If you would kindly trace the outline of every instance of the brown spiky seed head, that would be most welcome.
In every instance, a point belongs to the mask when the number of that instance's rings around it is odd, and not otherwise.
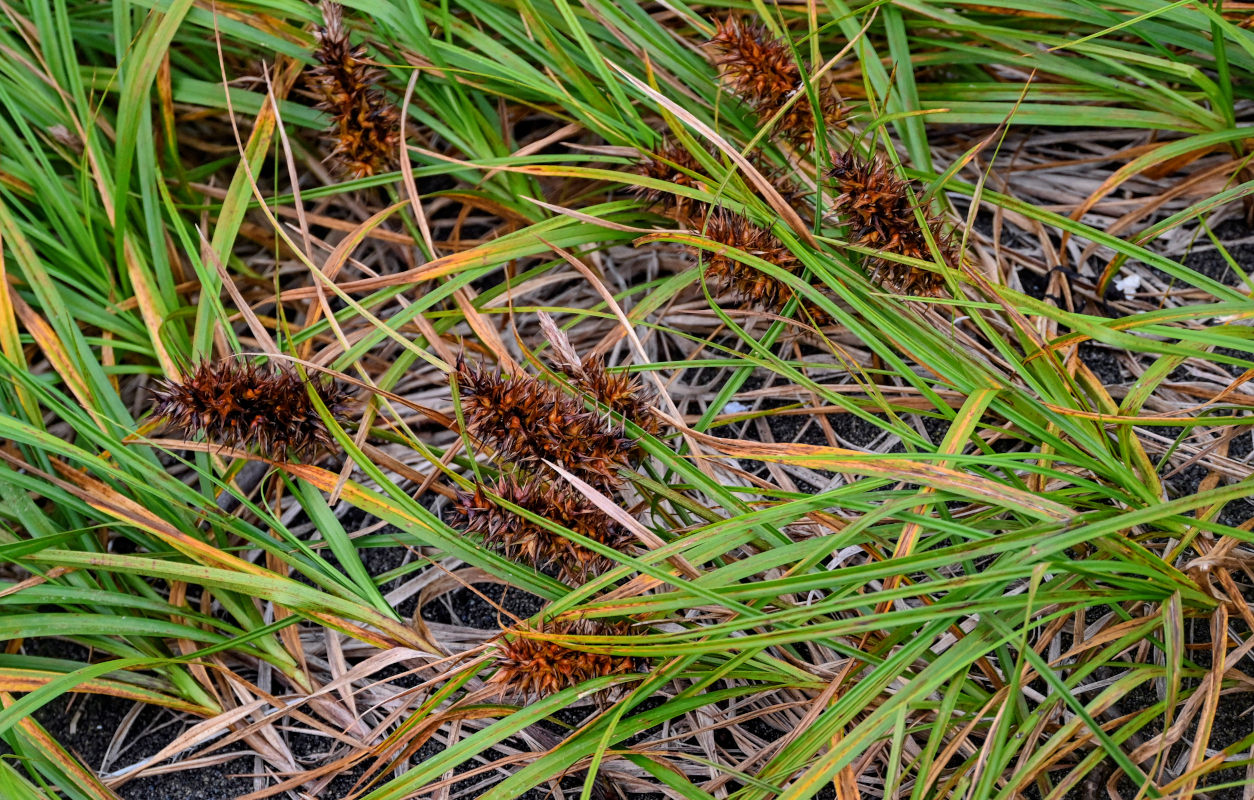
[[[610,488],[620,483],[619,470],[629,465],[638,452],[636,443],[611,427],[602,416],[588,410],[578,401],[564,394],[558,387],[543,383],[526,374],[507,376],[482,368],[472,368],[460,360],[450,379],[457,382],[467,426],[470,433],[496,450],[499,457],[525,470],[540,473],[550,472],[544,461],[553,462],[597,488]]]
[[[743,263],[727,252],[717,250],[713,252],[700,252],[705,261],[707,280],[722,291],[729,292],[748,305],[773,313],[779,313],[794,293],[786,283],[748,264]],[[705,236],[712,241],[757,257],[794,274],[801,272],[801,263],[776,236],[741,216],[720,208],[708,215]],[[829,319],[821,309],[803,301],[806,312],[819,324],[825,324]]]
[[[656,153],[642,152],[639,160],[632,171],[636,174],[677,186],[693,189],[700,188],[703,169],[693,154],[682,146],[669,140],[664,140]],[[635,195],[681,222],[687,221],[702,205],[691,198],[653,187],[633,186],[632,190]]]
[[[206,440],[224,446],[242,449],[254,447],[262,454],[277,460],[285,459],[288,455],[306,456],[334,445],[334,439],[308,393],[311,388],[338,423],[344,424],[349,395],[332,381],[303,379],[294,369],[227,360],[213,363],[202,363],[180,381],[165,382],[153,390],[154,413],[187,440],[203,436]]]
[[[626,372],[608,372],[601,356],[591,355],[583,359],[577,371],[567,371],[567,375],[577,387],[591,395],[595,400],[628,420],[651,435],[657,435],[661,429],[660,419],[652,412],[657,394],[645,387],[638,377]]]
[[[460,492],[454,504],[454,511],[465,520],[465,532],[480,535],[485,546],[516,562],[530,565],[538,570],[553,569],[559,580],[569,584],[579,584],[612,568],[616,562],[535,523],[495,502],[482,485],[476,485],[474,492]],[[632,534],[582,497],[567,488],[535,478],[520,482],[505,475],[490,488],[493,494],[516,506],[615,550],[627,551],[635,541]]]
[[[714,53],[714,61],[724,82],[764,121],[779,112],[795,93],[804,91],[801,70],[788,43],[773,36],[764,25],[747,23],[736,16],[716,22],[715,35],[706,43]],[[797,99],[779,119],[776,130],[784,138],[801,147],[810,147],[814,144],[815,126],[809,95]],[[819,100],[819,111],[826,127],[845,127],[844,108],[835,92],[831,81],[823,76],[813,88]]]
[[[364,45],[352,46],[343,23],[343,8],[334,2],[322,2],[324,25],[316,33],[318,45],[314,53],[319,65],[308,70],[307,82],[317,101],[317,107],[331,115],[332,124],[327,134],[333,146],[328,158],[337,164],[342,171],[356,179],[388,170],[395,165],[399,147],[399,111],[375,85],[381,80],[383,72],[369,63]]]
[[[720,74],[731,90],[755,106],[760,103],[777,102],[780,96],[786,97],[798,87],[801,81],[800,69],[789,46],[772,35],[765,25],[748,23],[738,17],[729,17],[716,22],[716,30],[708,45],[715,55],[714,62],[719,69]]]
[[[850,228],[850,241],[856,245],[926,261],[934,260],[926,237],[916,217],[910,190],[919,188],[898,176],[883,158],[867,160],[852,152],[835,154],[829,175],[834,181],[838,193],[833,202],[833,209],[844,217]],[[894,292],[925,296],[941,296],[945,285],[942,275],[882,258],[871,260],[873,277]],[[942,233],[942,221],[924,212],[928,232],[932,235],[946,264],[954,266],[956,259],[951,240]]]
[[[554,624],[535,632],[522,629],[509,630],[497,643],[496,672],[489,682],[497,687],[500,693],[529,701],[533,701],[597,678],[627,675],[640,671],[637,660],[631,657],[589,652],[548,637],[591,636],[623,636],[631,634],[627,624],[614,625],[591,621]]]
[[[565,375],[578,390],[589,395],[599,404],[652,435],[658,434],[661,429],[660,418],[652,411],[657,395],[644,386],[638,377],[622,371],[610,373],[599,355],[591,354],[581,359],[565,331],[561,329],[547,313],[539,312],[538,317],[541,331],[552,347],[548,357],[554,368]]]

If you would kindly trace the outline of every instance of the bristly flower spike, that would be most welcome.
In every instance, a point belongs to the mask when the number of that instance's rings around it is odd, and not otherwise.
[[[735,16],[716,22],[716,32],[707,44],[715,54],[714,62],[728,87],[755,111],[760,120],[765,121],[779,112],[797,92],[804,92],[801,69],[794,57],[792,50],[784,40],[775,38],[765,26],[746,23]],[[809,97],[803,94],[780,116],[776,130],[785,139],[801,147],[813,147],[816,131]],[[813,87],[819,100],[819,110],[825,127],[845,127],[844,109],[829,80],[823,78]]]
[[[480,535],[485,546],[516,562],[527,564],[539,570],[552,569],[560,580],[568,584],[579,584],[612,568],[614,561],[541,526],[495,502],[482,485],[477,485],[472,493],[460,492],[454,504],[454,512],[465,519],[465,532]],[[511,504],[615,550],[626,551],[636,542],[633,535],[581,496],[557,483],[550,483],[534,478],[522,482],[505,475],[491,488],[491,492]]]
[[[316,32],[318,44],[314,54],[320,65],[310,69],[308,83],[318,101],[317,107],[331,115],[332,125],[328,134],[334,147],[328,157],[352,178],[360,178],[388,170],[396,163],[399,150],[399,111],[375,85],[383,78],[383,72],[368,62],[365,45],[352,46],[343,23],[343,9],[339,4],[325,0],[322,5],[324,26]]]
[[[552,474],[544,462],[551,461],[600,489],[612,488],[620,482],[618,471],[630,465],[638,452],[638,445],[619,431],[611,429],[602,417],[584,408],[582,404],[553,385],[543,383],[526,374],[506,376],[483,369],[472,369],[460,359],[449,379],[457,382],[467,426],[470,433],[496,450],[500,459],[532,472]]]
[[[833,179],[838,193],[833,202],[833,209],[844,217],[850,228],[850,241],[856,245],[925,261],[933,261],[933,256],[925,234],[916,217],[910,191],[913,184],[898,177],[884,159],[866,160],[851,152],[835,155],[828,175]],[[943,296],[945,284],[940,274],[882,258],[871,259],[872,277],[894,292],[922,296]],[[947,265],[953,267],[958,259],[951,240],[942,233],[942,220],[925,212],[927,233],[931,235]]]
[[[750,306],[778,314],[794,293],[786,283],[750,265],[742,263],[727,252],[701,252],[705,262],[707,280],[723,291],[729,292]],[[712,241],[757,257],[796,275],[802,271],[801,263],[783,243],[769,231],[754,224],[744,217],[720,208],[707,217],[705,236]],[[830,320],[821,309],[803,301],[806,310],[819,325],[824,324]]]
[[[614,625],[592,621],[553,624],[534,632],[518,629],[507,631],[497,643],[496,672],[488,683],[497,687],[500,695],[509,695],[528,701],[534,701],[597,678],[628,675],[639,671],[638,660],[627,656],[617,656],[574,649],[548,636],[624,636],[631,632],[627,624]]]
[[[551,363],[567,376],[576,387],[590,395],[598,402],[650,434],[657,435],[661,430],[661,423],[653,408],[657,398],[654,392],[646,388],[637,377],[625,372],[609,373],[601,357],[591,354],[581,359],[576,352],[567,335],[546,312],[538,312],[541,331],[552,346]]]
[[[290,455],[307,456],[334,445],[334,439],[310,397],[307,387],[311,387],[334,419],[341,424],[347,420],[346,411],[350,395],[331,381],[317,379],[307,381],[290,367],[275,367],[229,361],[202,363],[180,381],[164,382],[153,391],[154,413],[187,440],[200,436],[215,444],[242,449],[253,447],[269,458],[281,461]]]

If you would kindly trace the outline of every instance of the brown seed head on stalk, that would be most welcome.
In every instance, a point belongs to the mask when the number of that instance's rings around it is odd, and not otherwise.
[[[537,474],[547,472],[545,460],[554,462],[597,488],[606,489],[619,483],[618,471],[629,465],[639,448],[634,442],[609,426],[601,416],[586,409],[576,400],[562,393],[558,387],[543,383],[525,374],[507,377],[481,368],[473,369],[460,360],[450,379],[457,382],[467,426],[470,433],[496,450],[500,459]]]
[[[644,387],[638,377],[624,372],[611,373],[607,370],[601,357],[593,355],[582,360],[578,374],[570,375],[575,385],[585,391],[598,401],[652,435],[657,435],[661,429],[660,421],[652,411],[656,396],[654,392]]]
[[[580,359],[567,335],[546,312],[538,312],[541,331],[552,346],[550,359],[555,368],[565,374],[575,386],[592,396],[597,402],[607,407],[652,435],[658,434],[661,429],[660,421],[652,411],[656,398],[655,393],[645,388],[637,377],[623,372],[610,374],[600,356],[590,355]]]
[[[466,532],[481,535],[485,545],[512,561],[530,565],[538,569],[553,568],[559,580],[569,584],[579,584],[612,568],[614,561],[528,520],[493,501],[481,485],[477,485],[473,493],[460,492],[454,504],[454,511],[465,519]],[[627,551],[636,540],[629,532],[582,497],[558,484],[551,484],[535,478],[522,482],[507,476],[501,478],[491,489],[494,494],[515,505],[583,536],[617,550]]]
[[[385,171],[395,165],[399,147],[399,111],[375,85],[382,79],[382,71],[370,65],[363,45],[352,46],[343,23],[343,8],[335,2],[323,1],[324,26],[315,33],[319,45],[313,53],[320,65],[309,69],[307,82],[317,101],[317,107],[331,115],[332,123],[328,133],[334,147],[328,157],[354,179]]]
[[[724,291],[730,292],[750,306],[778,314],[794,293],[788,285],[776,278],[748,264],[743,263],[726,252],[702,252],[698,254],[705,259],[707,280]],[[794,274],[801,271],[801,263],[776,236],[743,217],[721,208],[708,215],[705,236],[712,241],[748,253]],[[820,309],[803,301],[806,311],[821,325],[828,321],[827,315]]]
[[[774,116],[798,92],[804,92],[801,69],[786,41],[773,37],[765,26],[748,23],[735,16],[716,22],[716,33],[707,43],[714,53],[714,62],[727,86],[753,109],[762,121]],[[809,96],[803,95],[784,112],[777,124],[777,132],[785,139],[801,147],[812,147],[816,134]],[[844,127],[844,109],[829,79],[823,78],[813,88],[819,100],[819,111],[826,127]]]
[[[311,387],[334,418],[342,424],[347,418],[345,412],[350,395],[331,381],[303,379],[294,369],[230,361],[201,364],[180,382],[165,382],[153,391],[154,413],[188,440],[202,435],[209,441],[228,447],[244,449],[254,447],[269,458],[281,461],[289,455],[306,456],[333,445],[334,441],[306,388]]]
[[[627,675],[640,671],[637,660],[631,657],[587,652],[541,636],[624,636],[631,632],[627,624],[614,625],[592,621],[568,623],[559,623],[534,632],[520,629],[509,630],[497,643],[496,672],[489,682],[497,687],[501,695],[508,695],[531,702],[596,678]]]
[[[664,139],[657,153],[642,152],[641,157],[632,170],[635,174],[693,190],[699,187],[701,181],[692,174],[702,175],[704,171],[692,153],[680,145]],[[635,186],[631,189],[636,196],[648,202],[651,207],[657,207],[683,224],[693,215],[699,213],[700,203],[688,197],[652,187]]]
[[[868,162],[851,152],[835,155],[829,173],[839,193],[833,201],[833,210],[844,216],[850,227],[850,241],[856,245],[926,261],[934,260],[926,236],[917,219],[909,191],[911,184],[897,176],[889,165],[880,157]],[[873,277],[894,292],[922,296],[941,296],[946,288],[941,274],[880,258],[871,261]],[[951,240],[942,233],[942,220],[925,213],[927,228],[947,265],[954,266],[956,259]]]

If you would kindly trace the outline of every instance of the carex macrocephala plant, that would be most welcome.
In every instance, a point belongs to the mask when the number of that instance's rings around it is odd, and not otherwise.
[[[611,488],[620,482],[618,471],[627,467],[639,453],[638,444],[604,416],[588,409],[576,399],[563,393],[560,387],[542,382],[524,373],[506,375],[484,368],[473,368],[460,359],[450,378],[457,383],[468,432],[494,449],[500,460],[533,474],[554,475],[545,462],[554,463],[598,488]]]
[[[731,294],[749,306],[778,314],[794,293],[793,289],[781,280],[732,256],[727,250],[734,249],[759,258],[790,273],[799,274],[803,268],[798,258],[773,234],[742,216],[721,208],[708,215],[704,233],[708,239],[729,249],[701,253],[705,263],[706,279],[720,290]],[[823,324],[829,319],[822,310],[809,303],[803,305],[816,323]]]
[[[660,418],[652,412],[657,396],[643,385],[639,377],[624,371],[610,372],[599,355],[593,354],[580,358],[565,332],[559,328],[548,314],[541,311],[538,315],[542,332],[552,347],[549,361],[572,382],[574,387],[588,394],[599,404],[606,407],[651,435],[657,435],[661,429]]]
[[[620,483],[617,469],[634,461],[640,454],[638,445],[625,434],[620,418],[655,436],[661,429],[660,420],[652,411],[653,396],[636,377],[624,372],[610,373],[597,355],[579,358],[567,336],[546,313],[539,312],[540,327],[552,346],[550,361],[573,385],[611,413],[590,410],[555,384],[546,384],[524,374],[507,378],[458,365],[454,379],[467,396],[462,409],[471,432],[496,447],[504,468],[520,468],[530,474],[521,478],[505,473],[489,491],[477,483],[472,492],[459,492],[453,508],[465,521],[466,532],[480,535],[484,544],[514,561],[554,570],[559,580],[578,584],[612,567],[615,562],[548,529],[498,502],[496,498],[616,550],[626,550],[635,537],[575,490],[536,462],[548,458],[605,491]]]
[[[388,171],[396,163],[400,144],[399,111],[376,86],[385,74],[369,62],[365,45],[351,45],[343,19],[343,7],[336,3],[322,2],[324,25],[316,31],[317,46],[313,54],[319,63],[307,72],[307,83],[317,102],[317,107],[330,115],[332,121],[327,135],[333,146],[328,158],[353,179]]]
[[[306,379],[292,368],[226,360],[202,363],[179,381],[164,382],[153,390],[154,414],[187,439],[203,436],[208,442],[239,449],[254,448],[263,455],[276,460],[284,460],[290,455],[306,457],[334,444],[334,439],[310,395],[314,391],[337,424],[343,424],[350,395],[333,381],[322,379]]]

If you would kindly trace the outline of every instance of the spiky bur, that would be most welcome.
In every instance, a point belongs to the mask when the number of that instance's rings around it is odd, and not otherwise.
[[[532,702],[596,678],[626,675],[639,672],[639,664],[635,658],[588,652],[570,647],[558,641],[537,637],[536,633],[548,636],[624,636],[631,632],[626,624],[615,625],[592,621],[555,624],[536,632],[518,629],[507,631],[497,643],[496,672],[488,683],[497,687],[500,694]]]
[[[657,435],[661,429],[660,419],[652,411],[656,398],[655,393],[645,388],[639,378],[624,372],[609,373],[601,356],[590,355],[580,359],[566,334],[547,313],[538,312],[541,331],[552,346],[550,360],[554,367],[566,375],[576,387],[590,395],[597,401],[652,435]]]
[[[838,193],[833,202],[833,210],[844,217],[850,227],[850,241],[860,246],[926,261],[934,260],[925,235],[916,217],[909,190],[910,184],[897,176],[881,157],[868,161],[851,152],[834,155],[830,176]],[[940,274],[881,258],[872,259],[872,277],[894,292],[920,296],[942,296],[946,287]],[[946,264],[953,266],[957,260],[951,240],[942,234],[942,220],[925,213],[928,229]]]
[[[581,361],[578,372],[570,376],[576,385],[602,404],[652,435],[657,435],[661,429],[660,419],[651,412],[656,398],[655,393],[645,388],[638,377],[624,372],[610,373],[599,356],[587,356]]]
[[[700,251],[700,255],[706,264],[706,280],[724,291],[729,292],[748,305],[778,314],[795,292],[782,281],[748,264],[743,263],[727,252],[712,252]],[[794,274],[801,272],[801,263],[782,242],[769,231],[754,224],[745,218],[723,209],[718,209],[707,218],[705,236],[712,241],[745,252]],[[806,310],[819,325],[828,322],[828,317],[821,309],[803,301]]]
[[[153,391],[154,413],[187,440],[203,436],[208,442],[239,449],[254,448],[265,456],[279,461],[289,456],[308,456],[335,443],[307,390],[310,386],[333,417],[342,424],[347,418],[345,414],[350,395],[330,380],[304,380],[294,369],[231,361],[201,364],[180,382],[165,382]]]
[[[471,368],[460,360],[450,379],[457,382],[467,427],[470,433],[493,448],[501,460],[533,473],[543,474],[549,471],[544,461],[552,461],[599,489],[611,488],[619,482],[618,471],[629,465],[638,452],[636,443],[611,427],[603,417],[589,410],[555,386],[543,383],[526,374],[506,376],[480,368]]]
[[[707,44],[714,54],[714,62],[728,88],[737,95],[764,121],[772,117],[798,92],[804,92],[801,68],[793,56],[793,51],[785,41],[774,37],[765,26],[748,23],[735,16],[716,22],[716,32]],[[798,146],[809,147],[813,145],[816,133],[814,116],[808,95],[804,94],[779,119],[776,130],[780,136]],[[829,80],[822,79],[813,87],[820,103],[820,113],[826,127],[844,127],[843,108]]]
[[[539,570],[552,569],[559,580],[569,584],[580,584],[614,566],[614,561],[549,530],[494,502],[480,484],[473,492],[460,492],[454,504],[454,512],[464,519],[466,532],[481,535],[484,545],[512,561],[530,565]],[[617,550],[626,551],[634,544],[634,537],[607,515],[570,490],[535,478],[521,482],[505,475],[490,490],[508,502],[583,536]]]
[[[642,152],[641,157],[632,170],[636,174],[681,187],[696,189],[701,182],[692,173],[700,176],[704,172],[700,164],[689,150],[669,140],[664,140],[656,153]],[[635,186],[632,190],[636,195],[682,223],[687,222],[692,216],[701,214],[702,204],[688,197],[652,187]]]
[[[330,115],[333,121],[327,135],[334,145],[328,157],[345,173],[356,179],[386,171],[396,164],[400,142],[398,110],[376,86],[383,76],[382,71],[368,63],[365,45],[352,46],[343,23],[343,8],[336,3],[322,2],[324,25],[316,33],[318,45],[313,54],[320,64],[307,72],[307,82],[317,101],[317,107]]]

